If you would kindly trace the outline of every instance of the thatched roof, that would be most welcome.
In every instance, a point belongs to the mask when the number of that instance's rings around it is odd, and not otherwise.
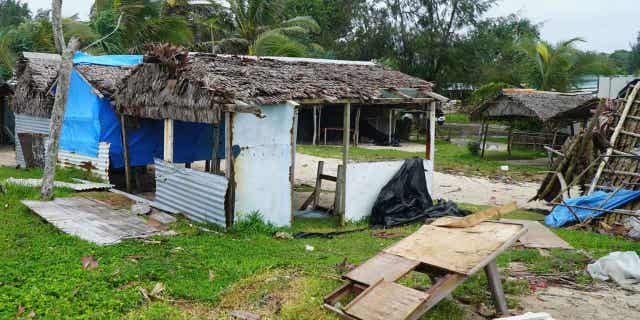
[[[153,58],[145,59],[146,63],[137,66],[131,74],[119,87],[114,100],[116,111],[127,115],[158,119],[168,118],[185,121],[210,123],[218,120],[223,106],[241,101],[251,105],[267,105],[280,104],[290,100],[300,102],[322,99],[329,97],[341,100],[350,100],[366,103],[382,97],[381,89],[390,88],[416,88],[418,93],[429,93],[432,87],[431,83],[373,63],[310,59],[270,58],[201,54],[189,54],[184,65],[179,65],[173,75],[168,66],[160,63],[149,63]]]
[[[87,81],[105,97],[110,98],[115,92],[117,88],[117,85],[121,83],[125,77],[129,75],[134,68],[130,66],[107,66],[99,65],[79,64],[74,67]]]
[[[551,120],[562,120],[555,116],[563,113],[573,115],[577,114],[571,110],[573,110],[582,106],[595,96],[587,94],[576,94],[552,92],[539,91],[527,89],[505,89],[496,97],[484,103],[473,112],[472,117],[475,119],[483,118],[498,119],[521,118],[535,118],[545,122]],[[588,113],[584,114],[585,118],[591,117]],[[584,110],[584,108],[577,111]]]
[[[52,109],[54,97],[48,93],[57,76],[57,72],[61,58],[56,54],[41,53],[23,52],[18,59],[16,69],[16,73],[17,85],[15,89],[14,112],[24,114],[40,117],[49,117]]]

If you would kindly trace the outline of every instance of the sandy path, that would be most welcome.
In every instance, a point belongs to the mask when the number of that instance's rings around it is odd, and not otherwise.
[[[493,181],[485,178],[477,177],[470,177],[448,174],[447,173],[435,172],[434,179],[434,198],[442,198],[464,203],[480,205],[501,205],[515,200],[522,208],[547,208],[543,203],[539,202],[526,203],[534,195],[539,185],[532,183],[524,183],[512,184]],[[324,170],[326,174],[335,175],[341,160],[337,159],[323,158],[297,153],[296,158],[296,169],[295,176],[296,184],[304,184],[314,186],[318,161],[325,161]],[[323,188],[331,190],[336,187],[332,184],[327,183]]]
[[[14,148],[13,146],[9,146],[3,145],[4,146],[0,146],[0,166],[16,167],[16,164]]]

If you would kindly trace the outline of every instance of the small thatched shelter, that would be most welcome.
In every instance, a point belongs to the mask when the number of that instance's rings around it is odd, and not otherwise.
[[[17,85],[15,91],[15,97],[13,107],[14,113],[27,115],[49,119],[53,105],[54,97],[51,93],[52,87],[57,77],[57,72],[61,59],[60,55],[45,53],[23,52],[18,59],[16,67],[16,75]]]
[[[563,113],[587,119],[591,116],[589,109],[581,108],[584,104],[595,98],[592,94],[578,94],[538,91],[530,89],[504,89],[498,96],[480,105],[472,114],[472,118],[478,119],[506,120],[519,118],[522,119],[538,119],[543,122],[546,122],[553,119],[558,120],[558,115]]]
[[[517,137],[523,138],[525,144],[542,145],[549,144],[551,148],[558,147],[562,142],[558,137],[560,128],[568,127],[572,135],[574,131],[573,124],[577,122],[586,122],[592,115],[592,109],[599,104],[599,99],[590,94],[582,94],[539,91],[531,89],[504,89],[495,97],[482,104],[472,112],[472,120],[483,120],[481,137],[482,149],[482,155],[484,156],[489,124],[487,120],[497,120],[510,121],[524,119],[531,119],[538,120],[543,123],[546,132],[538,133],[516,133]],[[509,127],[508,151],[510,154],[514,138],[512,128]]]
[[[0,79],[0,145],[7,144],[13,141],[13,116],[10,110],[9,106],[9,102],[11,97],[14,93],[14,86],[8,82]]]

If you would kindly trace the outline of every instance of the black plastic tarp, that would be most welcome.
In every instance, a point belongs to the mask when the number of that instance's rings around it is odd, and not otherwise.
[[[470,212],[465,210],[459,209],[455,203],[451,201],[440,200],[434,205],[426,184],[425,170],[423,164],[423,159],[419,158],[407,159],[400,169],[382,189],[373,207],[371,217],[371,225],[378,227],[390,227],[402,225],[420,221],[423,222],[428,219],[446,216],[467,216]]]

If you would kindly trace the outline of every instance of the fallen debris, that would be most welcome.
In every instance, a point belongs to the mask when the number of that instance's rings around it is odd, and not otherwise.
[[[70,198],[58,198],[53,201],[37,201],[23,200],[22,203],[30,209],[62,231],[99,245],[109,245],[117,243],[124,239],[141,238],[162,234],[160,230],[147,225],[145,220],[128,212],[128,210],[116,210],[101,202],[81,197],[74,197]]]
[[[151,207],[148,205],[149,204],[136,202],[131,207],[131,213],[137,215],[146,215],[150,213],[151,211]]]
[[[279,231],[274,234],[273,238],[277,239],[286,240],[293,240],[294,238],[290,233]]]
[[[601,191],[594,192],[593,194],[569,199],[566,199],[563,204],[557,205],[545,219],[545,224],[549,226],[557,228],[575,222],[581,223],[590,218],[594,218],[604,215],[603,210],[617,209],[634,200],[640,199],[640,191],[626,190],[620,189],[610,193]]]
[[[527,228],[527,233],[522,236],[518,241],[519,243],[528,248],[540,248],[549,249],[553,248],[568,249],[572,249],[574,248],[561,238],[537,221],[528,220],[506,219],[500,219],[501,222],[516,223],[525,225]]]
[[[594,263],[588,265],[587,270],[592,278],[604,281],[611,279],[623,288],[627,290],[640,292],[640,258],[637,253],[633,251],[627,252],[615,252],[611,253],[606,256],[599,259]]]
[[[73,183],[57,181],[54,181],[54,187],[64,188],[68,188],[77,191],[106,190],[115,187],[110,184],[90,182],[88,181],[80,183]],[[42,179],[18,179],[12,177],[5,180],[6,183],[23,186],[32,187],[40,187],[42,184]]]
[[[363,320],[380,319],[394,320],[417,319],[460,285],[471,275],[484,268],[488,278],[497,308],[499,314],[506,314],[507,310],[506,301],[495,261],[496,257],[514,243],[527,230],[523,225],[500,222],[480,222],[471,227],[463,228],[450,228],[433,225],[424,225],[419,230],[368,260],[345,275],[346,284],[325,297],[325,308],[338,314],[345,319],[359,319]],[[438,275],[438,281],[425,291],[418,290],[401,285],[396,281],[413,271],[426,272],[434,269],[443,271]],[[356,294],[352,301],[343,301],[352,294]]]
[[[463,218],[447,217],[441,218],[433,222],[431,225],[436,226],[444,227],[461,228],[466,228],[474,226],[480,223],[489,219],[495,218],[513,211],[517,209],[517,204],[513,202],[509,204],[502,207],[496,208],[492,208],[467,216]]]
[[[90,255],[91,256],[82,257],[81,259],[82,265],[82,269],[85,270],[92,270],[98,267],[98,263],[95,259],[94,256]]]

